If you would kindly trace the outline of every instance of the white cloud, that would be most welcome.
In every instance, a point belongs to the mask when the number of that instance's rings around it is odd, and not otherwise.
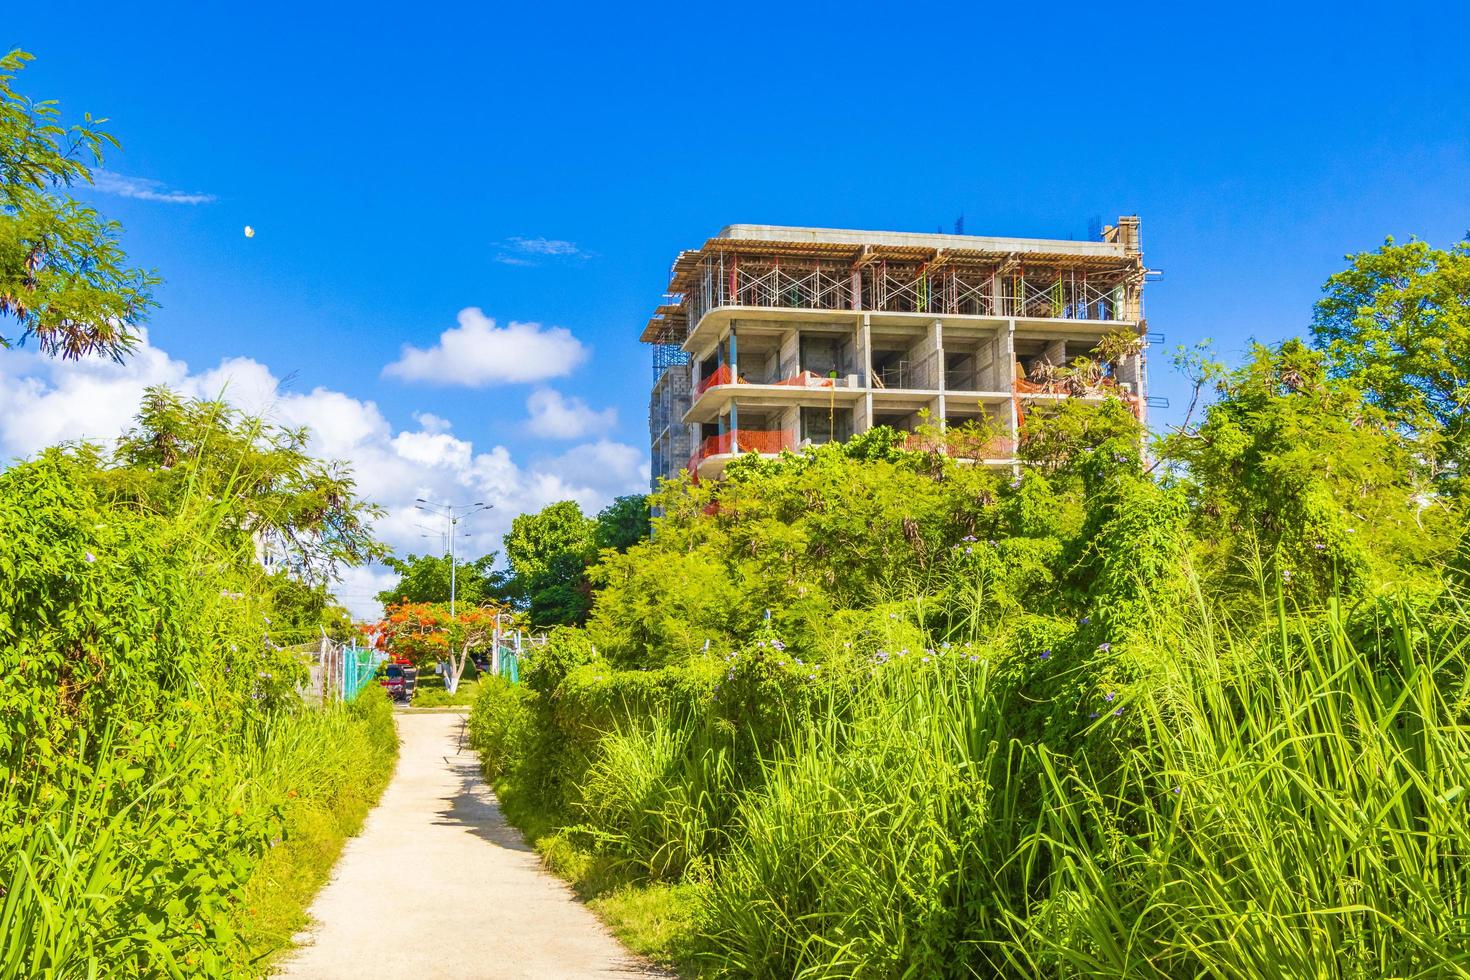
[[[535,260],[524,256],[533,256],[538,258],[587,260],[596,254],[583,249],[572,241],[539,237],[530,238],[517,236],[495,243],[499,250],[493,259],[498,263],[517,266],[533,266],[538,264]]]
[[[521,251],[530,253],[556,256],[567,255],[579,256],[585,254],[575,243],[563,240],[547,239],[543,237],[532,238],[514,237],[508,240],[511,245]]]
[[[533,391],[526,402],[529,415],[528,428],[534,434],[553,439],[573,439],[597,432],[604,432],[616,425],[618,412],[614,406],[601,411],[592,410],[581,398],[567,398],[554,389],[541,388]]]
[[[493,384],[538,381],[567,374],[587,359],[588,349],[565,328],[513,321],[501,328],[478,308],[466,308],[458,314],[458,326],[442,332],[437,344],[427,349],[404,345],[399,359],[383,368],[383,376],[448,385],[478,387]]]
[[[151,179],[126,176],[102,169],[92,171],[94,189],[101,193],[147,201],[195,205],[216,201],[215,195],[196,192],[184,192],[168,189],[163,182]]]
[[[575,445],[557,455],[518,462],[504,445],[482,448],[452,434],[449,420],[427,412],[415,413],[413,426],[396,430],[374,402],[320,386],[307,392],[291,391],[265,364],[246,358],[232,358],[199,373],[150,343],[144,334],[136,354],[124,366],[96,358],[67,363],[25,350],[7,352],[0,359],[0,465],[61,441],[83,439],[108,443],[130,425],[145,386],[164,383],[192,397],[224,397],[242,410],[311,430],[310,452],[320,457],[345,460],[352,466],[360,495],[385,509],[374,533],[400,554],[436,552],[443,546],[435,519],[414,507],[417,498],[458,503],[484,501],[493,507],[460,525],[471,534],[459,541],[465,555],[478,555],[498,550],[513,517],[559,500],[574,499],[591,514],[615,496],[647,488],[649,460],[641,449],[603,439]],[[392,575],[376,567],[347,571],[338,590],[341,600],[361,619],[378,612],[372,595],[392,582]]]
[[[447,420],[432,413],[424,412],[415,412],[412,417],[425,432],[447,432],[452,428],[452,424]]]

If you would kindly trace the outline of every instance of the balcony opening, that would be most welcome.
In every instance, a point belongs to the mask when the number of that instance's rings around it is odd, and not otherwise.
[[[772,384],[781,380],[780,343],[779,338],[756,335],[747,337],[743,331],[738,338],[737,363],[739,378],[742,382],[753,384]]]
[[[1003,377],[995,358],[996,345],[993,338],[986,336],[978,337],[952,336],[946,335],[944,344],[945,388],[950,391],[1000,391],[1008,388],[1008,379]]]
[[[718,353],[714,353],[698,362],[698,371],[699,381],[696,388],[699,392],[721,381],[717,376],[722,365]]]
[[[885,426],[904,432],[911,432],[918,427],[921,421],[917,411],[902,413],[892,412],[884,413],[878,412],[873,415],[872,423],[874,427]]]
[[[799,370],[822,378],[841,377],[849,373],[851,342],[846,338],[835,336],[813,335],[802,335],[799,342]]]
[[[800,411],[800,423],[801,445],[819,445],[834,441],[844,441],[852,437],[853,431],[853,414],[851,408],[815,407],[803,407]]]
[[[873,388],[937,390],[940,382],[939,355],[937,351],[924,349],[926,345],[923,341],[904,343],[874,336],[873,343],[870,383]]]

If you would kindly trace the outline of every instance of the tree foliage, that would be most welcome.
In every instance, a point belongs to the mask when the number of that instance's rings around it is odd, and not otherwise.
[[[1374,401],[1367,401],[1352,381],[1332,376],[1321,353],[1294,339],[1273,348],[1256,345],[1246,365],[1218,377],[1216,399],[1197,428],[1168,437],[1161,446],[1166,457],[1186,467],[1184,481],[1204,551],[1219,563],[1222,574],[1244,580],[1280,577],[1289,592],[1305,601],[1320,602],[1333,590],[1361,591],[1375,582],[1390,580],[1441,555],[1456,518],[1452,501],[1432,496],[1425,461],[1417,446]]]
[[[617,497],[597,515],[594,536],[595,544],[598,549],[612,549],[623,551],[649,536],[651,530],[649,506],[646,495],[636,494]]]
[[[0,59],[0,321],[7,317],[19,323],[19,337],[0,334],[0,347],[34,337],[44,352],[73,360],[95,353],[121,360],[137,343],[136,328],[154,304],[151,292],[160,280],[154,273],[131,267],[119,242],[121,227],[65,193],[74,185],[91,183],[89,164],[101,164],[104,150],[119,146],[115,138],[101,126],[107,121],[84,114],[82,122],[68,127],[62,123],[60,109],[54,101],[36,101],[16,91],[12,83],[32,56],[14,49]]]
[[[1470,427],[1465,423],[1470,410],[1470,238],[1448,249],[1436,249],[1417,239],[1399,245],[1390,237],[1380,249],[1349,256],[1350,267],[1330,277],[1315,311],[1312,334],[1329,355],[1332,372],[1348,380],[1394,422],[1415,436],[1418,453],[1441,460],[1448,474],[1462,478],[1470,461]]]
[[[430,664],[445,663],[448,669],[445,678],[446,690],[454,694],[471,653],[492,643],[498,626],[514,628],[514,619],[503,607],[492,605],[474,606],[458,605],[451,615],[448,603],[428,602],[404,602],[389,606],[380,621],[362,626],[362,631],[373,638],[377,646],[396,657],[408,659],[421,668]]]
[[[405,560],[390,556],[383,562],[400,577],[395,584],[378,593],[375,598],[385,606],[403,602],[414,603],[449,603],[451,590],[450,560],[447,556],[419,555],[409,554]],[[494,568],[496,557],[493,553],[468,561],[456,563],[453,583],[457,602],[470,606],[478,606],[489,600],[503,598],[506,575]]]
[[[573,501],[561,501],[550,505],[537,513],[520,515],[513,520],[511,529],[504,539],[506,555],[513,572],[525,582],[551,571],[556,558],[566,556],[589,562],[596,549],[596,522],[584,516],[578,504]]]
[[[590,604],[590,592],[585,573],[597,554],[598,521],[585,517],[575,501],[561,501],[550,505],[539,512],[517,516],[504,540],[506,554],[513,576],[508,589],[524,603],[534,624],[541,626],[580,622]]]
[[[187,400],[164,387],[147,389],[135,425],[120,440],[103,475],[113,491],[154,512],[174,512],[189,497],[208,501],[221,534],[252,543],[263,559],[314,585],[328,582],[340,567],[370,561],[385,553],[371,535],[371,522],[380,511],[358,498],[350,469],[343,463],[318,460],[308,453],[309,430],[285,428],[242,414],[221,400]]]

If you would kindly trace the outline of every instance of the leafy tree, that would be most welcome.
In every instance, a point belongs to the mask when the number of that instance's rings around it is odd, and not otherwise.
[[[293,644],[316,639],[324,633],[333,640],[344,643],[354,635],[352,617],[348,610],[337,602],[330,592],[326,583],[308,583],[282,570],[269,575],[267,580],[274,612],[271,616],[270,636],[273,642],[280,644]]]
[[[350,470],[344,463],[318,461],[307,453],[308,430],[281,427],[245,416],[221,401],[183,399],[165,387],[147,389],[134,427],[122,436],[103,476],[116,492],[157,513],[176,513],[189,498],[209,501],[221,532],[250,542],[265,564],[275,564],[316,585],[330,580],[339,567],[379,558],[385,551],[371,536],[370,523],[379,511],[358,499]]]
[[[494,605],[457,607],[452,617],[447,603],[417,603],[409,602],[389,607],[379,622],[362,627],[364,632],[377,637],[377,644],[397,656],[406,658],[421,666],[442,661],[448,664],[444,686],[451,695],[455,692],[472,651],[490,644],[495,639],[497,624],[509,626],[510,620],[503,609]]]
[[[619,496],[597,515],[594,537],[597,549],[612,548],[622,552],[650,535],[650,514],[647,497],[641,494]]]
[[[1026,415],[1022,428],[1018,456],[1028,465],[1050,474],[1078,475],[1086,461],[1107,455],[1112,463],[1136,464],[1144,436],[1142,425],[1120,399],[1110,398],[1097,405],[1068,398],[1046,410],[1034,410]]]
[[[20,325],[19,341],[35,337],[44,352],[70,359],[98,353],[120,360],[137,345],[137,335],[131,331],[154,305],[152,289],[160,282],[156,274],[129,267],[119,241],[121,227],[63,192],[74,185],[92,183],[87,161],[100,165],[104,148],[117,148],[117,140],[100,126],[107,121],[85,114],[80,124],[64,127],[55,101],[35,101],[17,92],[11,84],[32,56],[15,49],[0,59],[0,319],[11,318]],[[0,333],[0,347],[10,347],[17,339]]]
[[[510,531],[504,538],[506,552],[514,577],[509,590],[527,604],[533,624],[543,626],[581,621],[590,603],[590,588],[586,580],[586,569],[596,558],[598,521],[584,516],[575,501],[553,503],[536,514],[524,514],[515,518]]]
[[[1185,483],[1206,551],[1222,563],[1222,571],[1252,581],[1277,577],[1297,596],[1320,600],[1335,588],[1358,590],[1428,558],[1443,540],[1439,531],[1451,517],[1443,503],[1426,506],[1426,483],[1417,447],[1397,430],[1383,410],[1366,402],[1352,382],[1330,376],[1323,354],[1294,339],[1272,349],[1257,344],[1248,363],[1217,378],[1218,401],[1208,407],[1202,424],[1167,437],[1161,445],[1165,456],[1186,468]]]
[[[554,559],[565,554],[589,561],[596,549],[596,522],[584,516],[578,504],[573,501],[561,501],[547,506],[537,513],[517,516],[504,540],[507,558],[514,573],[525,581],[549,570]]]
[[[1470,239],[1447,249],[1436,249],[1419,240],[1397,245],[1391,238],[1378,250],[1349,256],[1350,267],[1330,277],[1314,313],[1313,332],[1317,344],[1327,351],[1333,373],[1348,380],[1386,413],[1391,421],[1417,436],[1420,453],[1440,453],[1448,473],[1463,476],[1470,461],[1470,344]]]
[[[421,603],[430,602],[449,603],[451,588],[450,563],[448,556],[410,555],[405,559],[388,556],[383,562],[400,577],[398,582],[377,594],[376,599],[385,606],[401,602]],[[494,569],[495,553],[457,564],[454,579],[456,601],[475,607],[493,598],[504,598],[505,574]]]

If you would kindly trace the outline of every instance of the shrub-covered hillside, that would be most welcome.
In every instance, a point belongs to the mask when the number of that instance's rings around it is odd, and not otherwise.
[[[652,538],[590,566],[596,598],[584,627],[559,629],[523,671],[524,687],[487,683],[471,718],[475,741],[510,813],[635,947],[712,977],[1470,976],[1470,687],[1463,512],[1455,442],[1430,415],[1407,416],[1334,352],[1295,341],[1258,349],[1236,370],[1185,357],[1209,405],[1150,448],[1122,403],[1065,402],[1052,412],[1030,411],[1017,472],[976,469],[940,451],[909,452],[886,430],[774,460],[741,459],[721,483],[665,486]]]

